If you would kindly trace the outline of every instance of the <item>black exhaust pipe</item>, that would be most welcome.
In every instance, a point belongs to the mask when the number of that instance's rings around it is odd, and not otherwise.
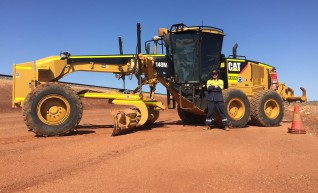
[[[123,47],[122,44],[123,46],[122,37],[118,37],[119,45],[119,49],[120,55],[123,55]],[[123,89],[125,90],[126,89],[125,86],[125,75],[122,76],[123,84]]]
[[[237,58],[237,52],[238,44],[236,43],[233,47],[233,55],[232,53],[233,57],[233,58]]]
[[[122,41],[122,37],[118,37],[119,43],[119,47],[120,55],[123,55],[123,49],[122,45],[123,45]]]
[[[141,27],[140,23],[137,23],[137,50],[138,66],[138,73],[139,77],[138,80],[138,84],[141,85],[141,76],[142,72],[141,68],[142,66],[141,61],[138,55],[139,54],[141,53]]]

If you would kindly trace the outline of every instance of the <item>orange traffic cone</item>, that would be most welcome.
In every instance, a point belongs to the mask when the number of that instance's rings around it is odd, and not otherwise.
[[[288,128],[288,132],[290,133],[297,134],[306,134],[306,128],[305,130],[302,126],[302,122],[301,117],[299,111],[299,105],[295,104],[294,107],[293,121],[292,122],[291,128]]]

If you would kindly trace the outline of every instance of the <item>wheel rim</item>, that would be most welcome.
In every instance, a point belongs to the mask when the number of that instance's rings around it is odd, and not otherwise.
[[[58,125],[62,123],[69,117],[70,113],[70,105],[68,101],[63,97],[59,95],[48,95],[41,99],[37,106],[37,114],[40,120],[44,123],[48,125]]]
[[[266,101],[264,105],[264,110],[265,114],[269,119],[273,119],[277,118],[278,114],[279,116],[280,109],[279,105],[276,100],[270,99]]]
[[[239,120],[244,116],[245,112],[245,107],[244,103],[241,99],[237,98],[234,98],[230,100],[227,106],[227,109],[229,117],[234,120]]]

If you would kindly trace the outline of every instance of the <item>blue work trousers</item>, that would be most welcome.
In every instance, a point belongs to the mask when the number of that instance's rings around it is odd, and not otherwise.
[[[213,119],[212,117],[214,113],[218,113],[220,115],[222,122],[224,126],[229,126],[229,123],[227,117],[225,113],[225,109],[224,102],[222,101],[208,101],[208,112],[206,118],[211,120]]]

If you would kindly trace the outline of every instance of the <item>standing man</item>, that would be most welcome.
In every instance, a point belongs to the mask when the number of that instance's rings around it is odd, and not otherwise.
[[[223,97],[222,92],[223,87],[224,89],[224,85],[223,80],[219,79],[218,72],[217,70],[213,70],[212,73],[212,79],[208,80],[207,83],[207,90],[208,94],[207,98],[208,102],[208,112],[206,118],[206,125],[209,127],[206,129],[210,129],[210,125],[212,124],[213,120],[212,115],[215,113],[219,113],[220,117],[221,117],[223,126],[224,126],[224,130],[229,131],[229,127],[230,125],[228,121],[227,117],[225,113],[225,109]]]

